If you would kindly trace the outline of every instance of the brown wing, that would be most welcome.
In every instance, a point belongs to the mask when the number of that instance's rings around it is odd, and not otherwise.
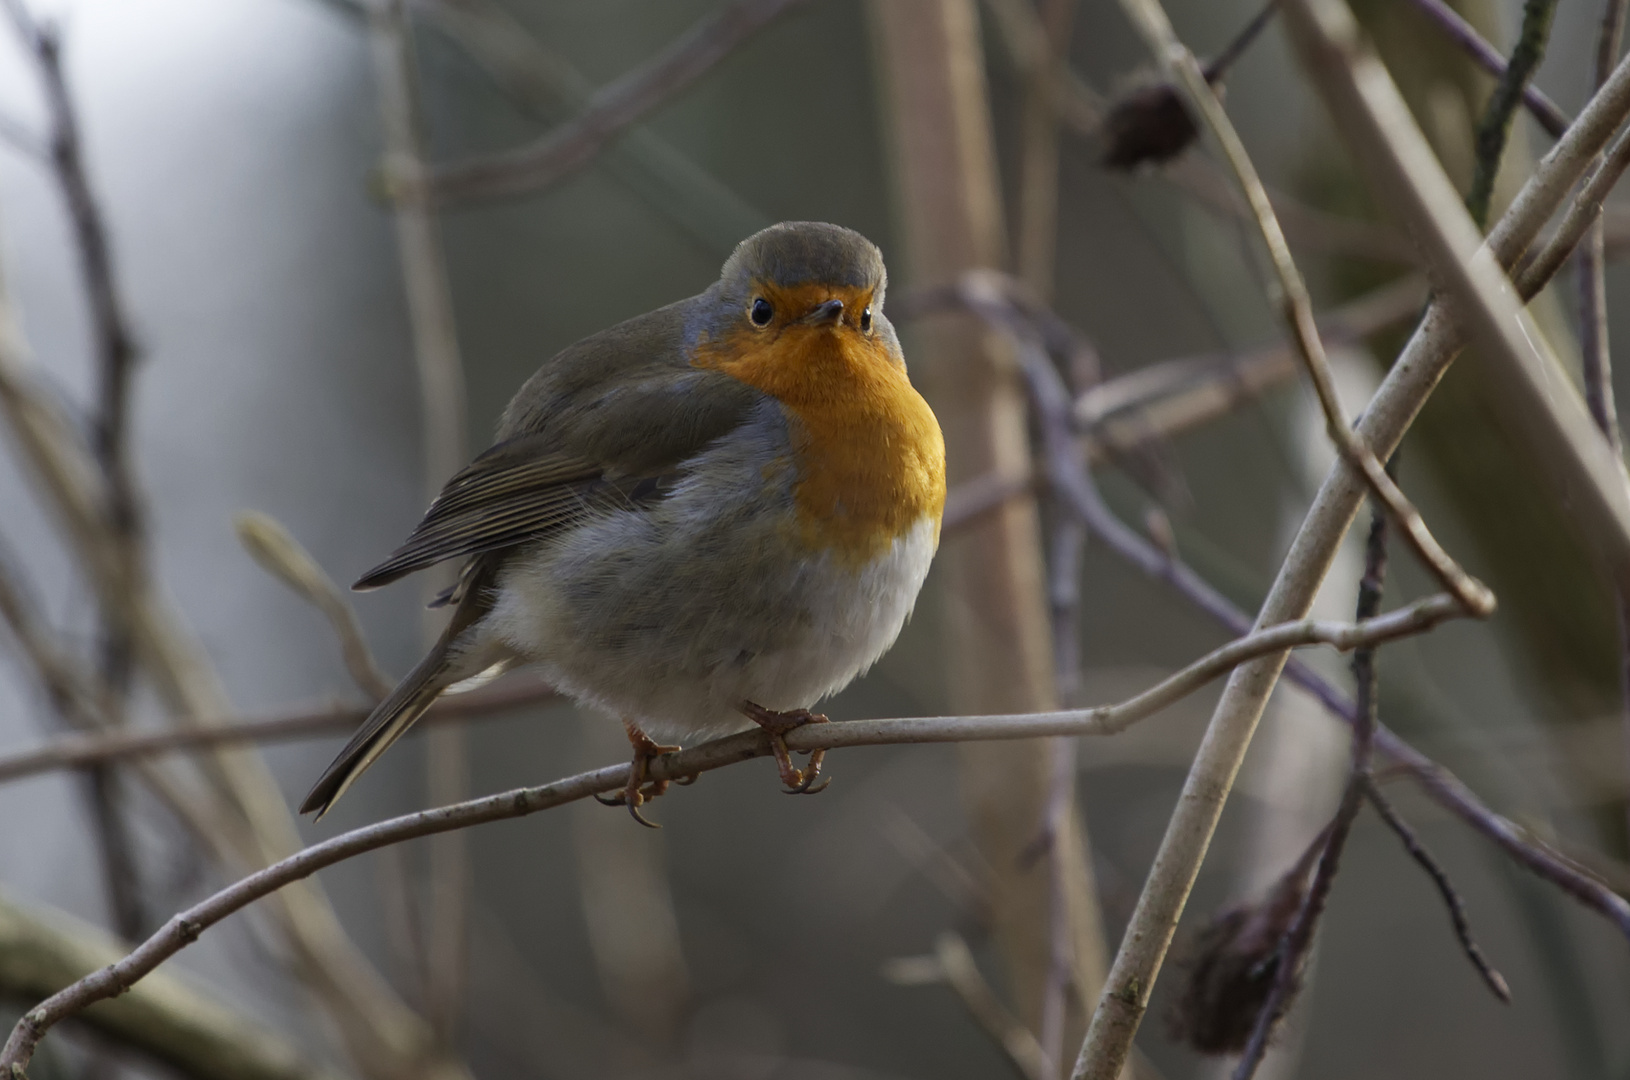
[[[500,441],[450,480],[406,542],[385,561],[361,577],[352,588],[373,589],[438,562],[495,550],[532,540],[595,514],[662,497],[681,463],[741,423],[764,395],[724,374],[689,367],[682,346],[688,301],[635,318],[571,346],[545,364],[512,401],[500,426]],[[454,600],[461,591],[457,587],[445,596]]]
[[[616,485],[606,485],[601,469],[593,464],[540,446],[541,437],[528,436],[494,446],[452,478],[402,546],[352,585],[357,590],[373,589],[438,562],[510,546],[581,519],[596,507],[621,498]]]

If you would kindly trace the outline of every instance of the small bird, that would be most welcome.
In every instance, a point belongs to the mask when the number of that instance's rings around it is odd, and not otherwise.
[[[630,780],[615,800],[646,825],[639,807],[667,786],[646,781],[649,761],[690,741],[760,725],[770,731],[781,779],[790,792],[815,792],[820,755],[798,770],[782,737],[799,724],[826,720],[808,709],[864,672],[893,644],[912,609],[938,544],[945,495],[944,442],[936,417],[908,379],[897,334],[883,313],[886,273],[880,250],[855,231],[824,223],[781,223],[743,240],[706,291],[599,332],[558,353],[524,384],[502,415],[495,444],[450,480],[403,545],[352,587],[370,590],[447,559],[465,559],[458,580],[434,602],[454,609],[435,646],[366,720],[307,795],[300,812],[322,814],[444,691],[529,663],[563,694],[622,721],[634,750]]]

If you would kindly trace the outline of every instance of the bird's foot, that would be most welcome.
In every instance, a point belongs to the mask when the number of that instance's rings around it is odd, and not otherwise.
[[[630,767],[629,779],[622,791],[610,796],[596,795],[596,799],[606,806],[625,805],[634,819],[642,825],[652,828],[661,828],[641,813],[640,806],[664,793],[670,784],[668,780],[648,781],[649,762],[662,755],[679,751],[681,746],[658,744],[630,721],[624,720],[624,726],[634,752]],[[693,776],[683,779],[682,783],[695,782]]]
[[[788,794],[815,794],[824,790],[830,783],[829,777],[817,783],[826,750],[805,751],[809,756],[808,766],[801,770],[794,765],[784,739],[785,734],[806,724],[830,722],[825,715],[813,713],[806,708],[780,712],[770,710],[751,702],[744,702],[740,708],[744,715],[769,733],[772,750],[781,780]]]

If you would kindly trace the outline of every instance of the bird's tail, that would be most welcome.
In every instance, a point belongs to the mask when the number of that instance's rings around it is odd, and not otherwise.
[[[456,679],[449,660],[446,640],[423,659],[372,712],[315,784],[300,807],[300,814],[315,812],[319,820],[360,775],[405,732]]]

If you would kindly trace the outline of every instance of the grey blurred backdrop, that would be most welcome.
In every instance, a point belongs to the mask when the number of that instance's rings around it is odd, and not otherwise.
[[[364,35],[355,16],[318,0],[44,0],[64,24],[69,68],[143,352],[134,424],[140,484],[151,500],[158,571],[246,712],[355,694],[319,617],[251,563],[235,541],[230,516],[252,507],[280,518],[338,580],[348,581],[395,545],[423,510],[418,392],[389,214],[368,192],[382,145]],[[766,762],[717,772],[655,805],[662,833],[638,831],[621,811],[577,807],[472,832],[470,979],[458,1045],[479,1077],[710,1076],[984,1077],[1009,1068],[945,988],[895,986],[880,975],[888,959],[925,953],[947,926],[979,939],[977,911],[936,873],[934,850],[967,854],[950,751],[901,747],[835,753],[832,790],[817,799],[784,799]],[[1483,945],[1514,986],[1514,1005],[1495,1004],[1459,956],[1431,887],[1373,820],[1362,821],[1336,889],[1309,996],[1285,1040],[1279,1074],[1312,1077],[1630,1077],[1630,949],[1609,928],[1523,876],[1436,808],[1404,793],[1400,803],[1458,879]],[[604,162],[541,195],[450,212],[442,219],[476,446],[515,387],[549,355],[585,334],[707,286],[729,249],[719,226],[686,225]],[[1616,693],[1598,663],[1564,643],[1546,652],[1556,612],[1515,601],[1488,626],[1456,624],[1384,654],[1384,715],[1513,817],[1625,857],[1624,779],[1611,726]],[[739,223],[830,219],[897,247],[868,20],[855,0],[813,0],[758,37],[648,123],[739,196]],[[1092,141],[1063,137],[1056,308],[1096,344],[1109,371],[1276,339],[1244,233],[1158,180],[1105,174]],[[1329,457],[1311,399],[1288,387],[1169,446],[1185,495],[1167,506],[1184,552],[1235,599],[1253,610]],[[1189,908],[1188,924],[1264,885],[1329,813],[1346,751],[1336,729],[1295,691],[1281,689]],[[1080,785],[1111,942],[1129,913],[1212,698],[1205,694],[1119,740],[1084,745]],[[89,340],[71,244],[56,192],[38,167],[0,148],[0,255],[34,352],[64,396],[82,399],[90,382]],[[1088,701],[1132,692],[1222,640],[1215,628],[1107,553],[1088,545],[1082,629]],[[605,843],[653,851],[665,872],[684,966],[643,1006],[604,971],[584,909],[583,853]],[[1347,211],[1339,150],[1273,28],[1230,77],[1228,107],[1271,182]],[[72,780],[54,776],[0,786],[0,879],[9,893],[106,922],[95,854]],[[511,14],[598,85],[638,63],[715,5],[701,0],[507,1]],[[557,706],[469,725],[473,790],[494,792],[622,758],[616,726]],[[460,50],[429,30],[418,37],[431,154],[439,160],[507,147],[546,129],[512,107]],[[1487,539],[1536,507],[1489,516],[1425,439],[1406,447],[1404,477],[1447,545],[1497,589],[1568,596],[1568,584],[1513,580],[1523,562]],[[93,628],[93,606],[11,455],[0,452],[0,526],[54,621],[83,637]],[[931,588],[898,648],[829,709],[834,718],[947,712],[935,619],[949,599]],[[320,1047],[320,1030],[239,919],[178,960],[269,1021]],[[412,1001],[416,985],[391,932],[394,871],[370,856],[322,876],[351,931]],[[407,740],[311,836],[426,805],[421,739]],[[1111,93],[1146,63],[1113,3],[1080,6],[1071,57],[1091,85]],[[212,881],[150,798],[135,799],[142,853],[161,911],[198,896]],[[422,641],[419,591],[408,584],[357,599],[374,650],[393,674],[412,664]],[[1564,2],[1539,83],[1570,111],[1582,101],[1597,5]],[[0,649],[0,747],[30,746],[51,730],[42,692]],[[1172,3],[1179,31],[1201,54],[1218,49],[1255,8],[1242,0]],[[1162,1022],[1175,972],[1165,980],[1139,1044],[1165,1077],[1211,1076],[1213,1067],[1167,1040]],[[994,119],[1009,181],[1017,126],[1015,74],[986,28]],[[8,115],[38,117],[38,91],[8,34],[0,34],[0,101]],[[293,800],[336,748],[328,739],[267,750]],[[1365,352],[1338,357],[1352,411],[1381,370]],[[1320,300],[1345,297],[1365,270],[1311,261]],[[1321,611],[1350,613],[1357,562],[1339,565]],[[1112,470],[1103,477],[1114,503],[1135,519],[1151,497]],[[1400,556],[1393,595],[1421,594],[1428,583]],[[1510,41],[1515,4],[1483,10]],[[1625,311],[1624,277],[1609,274],[1615,316]],[[406,877],[423,875],[424,851],[408,848]]]

